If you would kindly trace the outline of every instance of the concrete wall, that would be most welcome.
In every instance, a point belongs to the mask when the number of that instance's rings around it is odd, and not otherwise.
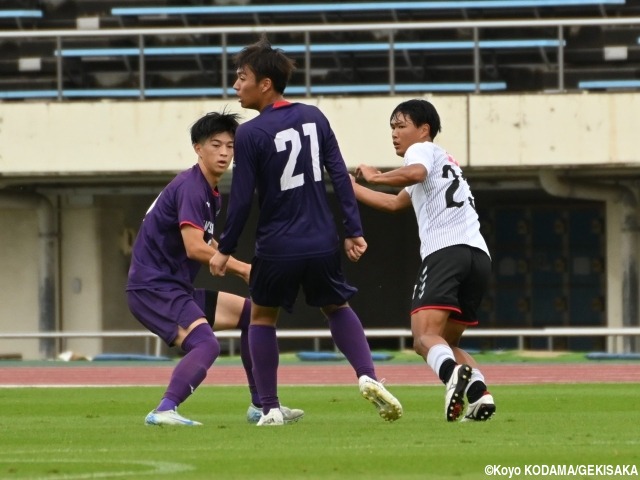
[[[0,331],[10,332],[37,331],[39,327],[38,322],[39,315],[38,292],[38,253],[37,222],[35,210],[21,210],[0,210]],[[24,353],[25,357],[38,358],[39,354],[39,346],[37,341],[27,340],[0,341],[0,354]]]
[[[224,101],[150,101],[55,103],[0,103],[0,170],[4,176],[51,174],[55,175],[124,172],[178,171],[194,160],[187,129],[204,112],[226,108],[241,112],[245,120],[253,117],[256,112],[240,110],[235,99]],[[505,167],[561,165],[640,164],[640,147],[635,137],[635,128],[640,110],[640,95],[631,93],[608,94],[440,96],[428,97],[437,107],[442,117],[443,131],[437,140],[464,165]],[[349,165],[353,166],[364,161],[381,166],[393,166],[397,164],[390,140],[389,115],[396,103],[411,97],[318,98],[301,100],[318,105],[331,121]]]
[[[542,94],[470,97],[469,112],[469,124],[470,163],[475,166],[496,166],[555,165],[638,164],[640,160],[640,147],[635,139],[636,126],[640,113],[640,95],[631,93],[613,94],[585,94],[547,95]]]

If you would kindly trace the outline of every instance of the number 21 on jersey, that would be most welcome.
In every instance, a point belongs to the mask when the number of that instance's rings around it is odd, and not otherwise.
[[[293,174],[299,158],[304,161],[310,157],[312,164],[314,181],[318,182],[322,180],[322,175],[320,166],[319,149],[317,130],[315,123],[307,123],[302,125],[302,129],[305,136],[309,137],[310,153],[302,152],[302,144],[299,132],[292,128],[278,132],[274,139],[275,145],[278,152],[286,151],[288,142],[290,145],[290,150],[288,159],[280,179],[281,190],[283,191],[299,187],[304,184],[304,173]]]

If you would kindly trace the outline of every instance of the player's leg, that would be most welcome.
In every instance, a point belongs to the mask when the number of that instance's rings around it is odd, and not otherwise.
[[[466,363],[472,367],[472,371],[465,393],[468,403],[463,420],[476,420],[481,421],[488,420],[495,413],[496,409],[494,400],[487,387],[484,376],[476,360],[467,352],[458,346],[462,334],[466,328],[464,325],[454,322],[448,322],[443,336],[449,343],[458,363]]]
[[[348,285],[340,267],[340,253],[326,257],[309,260],[302,286],[308,305],[319,306],[327,319],[333,340],[336,346],[345,356],[354,370],[359,382],[360,391],[365,398],[375,405],[381,417],[388,421],[394,421],[402,416],[402,407],[400,403],[377,379],[369,345],[360,319],[347,302],[358,290]]]
[[[461,312],[457,321],[450,321],[446,327],[445,337],[456,354],[456,358],[460,359],[473,366],[473,371],[465,393],[468,401],[468,406],[464,416],[464,420],[473,420],[484,421],[492,417],[496,410],[495,402],[487,387],[485,379],[478,364],[469,353],[459,347],[459,343],[466,326],[477,324],[477,310],[490,281],[491,263],[490,258],[482,251],[478,249],[470,249],[471,257],[471,267],[467,276],[461,283],[459,291],[459,301]]]
[[[359,318],[347,302],[357,292],[356,288],[348,284],[342,272],[340,252],[326,256],[307,260],[307,264],[302,281],[302,289],[305,296],[306,303],[311,306],[319,307],[326,318],[336,347],[344,354],[354,370],[357,378],[365,375],[376,380],[375,370],[369,345],[365,336],[362,324]]]
[[[459,346],[460,340],[468,325],[454,321],[448,321],[445,325],[442,337],[448,343],[454,354],[455,360],[459,363],[465,363],[469,365],[474,369],[479,367],[479,365],[473,356]]]
[[[219,355],[220,349],[218,342],[204,317],[200,317],[185,328],[179,325],[178,334],[173,344],[179,347],[186,353],[173,370],[170,382],[161,402],[156,410],[161,411],[174,410],[190,396],[206,377],[208,370]]]
[[[422,309],[413,313],[411,317],[411,325],[414,342],[414,350],[423,357],[429,366],[445,385],[445,417],[447,421],[455,421],[462,415],[464,407],[464,393],[473,369],[467,363],[458,363],[454,353],[442,335],[450,313],[446,310],[434,309]]]
[[[479,365],[473,356],[458,346],[463,333],[466,329],[466,325],[454,321],[450,321],[446,324],[443,336],[451,348],[458,363],[464,363],[472,367],[472,373],[467,386],[465,394],[470,404],[475,402],[486,392],[487,388],[484,382],[484,377],[480,370]]]
[[[216,305],[212,327],[214,331],[227,330],[236,328],[240,330],[240,356],[246,374],[251,397],[251,402],[247,410],[246,418],[249,423],[257,423],[262,415],[262,405],[255,382],[253,374],[253,366],[249,346],[249,330],[251,311],[251,301],[234,294],[223,292],[217,292]],[[304,416],[304,411],[300,409],[290,408],[281,404],[281,409],[285,423],[291,423],[296,422]]]
[[[276,324],[279,313],[279,307],[265,307],[252,302],[251,311],[251,324],[249,328],[249,346],[254,365],[254,376],[260,397],[260,402],[262,406],[262,416],[256,425],[281,425],[285,423],[280,407],[278,392],[277,374],[279,363],[279,352],[276,331]]]
[[[242,364],[247,378],[251,399],[253,405],[260,405],[259,397],[252,371],[253,367],[249,347],[248,333],[250,321],[251,305],[250,300],[231,293],[210,291],[206,290],[205,295],[206,309],[205,311],[214,331],[230,330],[231,329],[240,329],[240,355]],[[253,414],[253,410],[250,405],[249,409]],[[259,420],[260,413],[258,410],[257,415]]]
[[[251,315],[251,320],[249,328],[249,347],[253,364],[253,373],[262,406],[262,416],[256,425],[284,425],[285,421],[278,397],[277,373],[279,362],[279,352],[276,331],[276,325],[281,307],[290,312],[296,299],[299,287],[299,280],[303,265],[296,261],[269,261],[255,257],[252,262],[250,286],[252,294]]]
[[[370,349],[360,319],[347,302],[341,305],[327,305],[321,308],[321,310],[327,319],[332,338],[338,350],[344,354],[355,372],[357,379],[364,375],[373,379],[377,379]]]
[[[427,363],[445,385],[445,417],[447,421],[455,421],[462,415],[464,407],[464,393],[472,372],[472,367],[464,362],[458,363],[454,353],[444,336],[446,327],[451,316],[461,314],[458,298],[459,279],[463,277],[471,260],[468,246],[455,246],[438,250],[424,259],[415,284],[412,305],[411,325],[414,343],[414,350],[425,359]]]
[[[370,349],[360,319],[347,303],[339,306],[335,305],[328,305],[321,308],[328,321],[333,340],[336,346],[345,356],[354,370],[358,379],[359,388],[362,396],[375,406],[380,416],[387,421],[394,421],[400,418],[403,413],[402,405],[386,388],[382,382],[377,379]]]
[[[175,368],[166,391],[158,407],[147,416],[145,423],[152,425],[200,425],[177,414],[177,406],[184,402],[203,381],[209,369],[219,354],[220,350],[219,345],[201,310],[191,295],[179,290],[163,291],[140,290],[128,293],[128,300],[130,309],[136,318],[151,331],[162,338],[169,345],[176,345],[187,353]]]

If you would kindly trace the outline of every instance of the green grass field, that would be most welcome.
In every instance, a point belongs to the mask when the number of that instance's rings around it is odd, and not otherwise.
[[[165,390],[161,387],[101,388],[34,388],[0,389],[0,479],[40,480],[173,478],[199,479],[487,479],[485,465],[522,468],[521,479],[526,465],[633,465],[640,467],[638,426],[640,417],[637,407],[639,385],[573,385],[501,386],[491,388],[499,408],[494,420],[482,423],[447,423],[443,418],[443,387],[393,387],[393,392],[401,399],[406,414],[396,423],[384,423],[373,407],[360,397],[356,387],[280,387],[282,403],[307,410],[302,422],[282,427],[260,428],[247,424],[244,417],[248,401],[247,388],[204,386],[180,408],[183,414],[203,422],[204,427],[144,427],[143,419]]]

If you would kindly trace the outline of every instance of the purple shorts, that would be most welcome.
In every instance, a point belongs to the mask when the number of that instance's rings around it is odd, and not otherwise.
[[[268,307],[281,307],[291,313],[301,287],[307,304],[314,307],[322,307],[330,305],[341,305],[346,302],[357,292],[356,288],[347,284],[341,268],[339,250],[335,253],[327,256],[314,258],[290,260],[266,260],[255,257],[252,262],[252,267],[250,277],[250,284],[251,300],[258,305]]]
[[[205,289],[196,289],[193,294],[180,289],[148,289],[146,290],[133,290],[127,291],[129,309],[139,322],[152,332],[164,340],[167,345],[171,347],[178,333],[178,327],[187,328],[195,321],[200,318],[205,318]]]

